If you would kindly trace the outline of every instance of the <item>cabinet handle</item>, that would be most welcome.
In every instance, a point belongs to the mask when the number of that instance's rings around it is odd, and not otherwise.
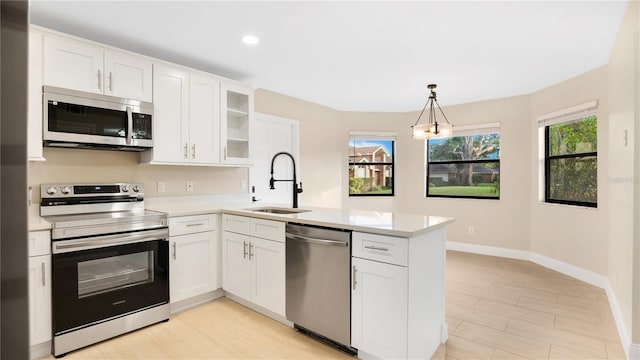
[[[101,72],[98,68],[97,76],[98,80],[97,85],[99,90],[102,90],[101,81]]]
[[[196,157],[195,152],[196,146],[194,143],[192,146],[192,159],[196,160],[195,159],[195,155]]]
[[[205,224],[203,223],[193,223],[191,224],[186,224],[187,227],[199,226],[203,226]]]
[[[184,159],[187,160],[188,158],[188,143],[185,143],[184,148]]]
[[[174,242],[172,246],[173,248],[173,259],[176,260],[176,242]]]
[[[41,269],[42,281],[41,281],[43,288],[46,284],[46,281],[45,276],[46,278],[45,267],[45,263],[41,263]]]
[[[247,250],[247,245],[246,241],[243,241],[243,259],[246,259],[248,253]]]
[[[223,151],[224,155],[224,160],[227,160],[227,147],[225,146]]]
[[[365,246],[365,249],[375,250],[382,251],[389,251],[389,248],[385,247],[380,247],[374,246],[370,245],[372,246]]]
[[[249,260],[251,260],[254,255],[253,251],[252,250],[254,246],[253,247],[252,243],[249,243]]]
[[[32,186],[29,186],[28,189],[28,206],[31,206],[32,204],[32,195],[33,191]]]
[[[113,91],[112,86],[112,72],[109,72],[109,76],[108,78],[109,82],[108,87],[109,91]]]
[[[356,279],[357,273],[357,269],[355,265],[353,265],[352,276],[352,289],[355,290],[356,290],[357,281]]]

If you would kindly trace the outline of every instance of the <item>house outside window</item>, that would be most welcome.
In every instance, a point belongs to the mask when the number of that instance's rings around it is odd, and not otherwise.
[[[598,103],[594,101],[539,118],[539,127],[544,138],[544,201],[550,203],[591,207],[597,207],[597,117],[595,113]]]
[[[488,124],[456,128],[453,137],[427,140],[426,151],[427,164],[426,169],[426,197],[435,197],[467,198],[482,199],[500,199],[500,146],[499,123]]]
[[[348,147],[348,152],[349,196],[394,196],[394,173],[393,169],[394,161],[394,153],[395,137],[388,134],[364,133],[350,133]]]

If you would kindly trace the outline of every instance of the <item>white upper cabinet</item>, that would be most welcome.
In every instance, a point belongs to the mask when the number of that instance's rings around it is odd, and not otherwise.
[[[104,58],[105,94],[124,98],[135,99],[152,102],[152,63],[145,59],[125,53],[113,51],[105,51]]]
[[[189,134],[190,141],[189,156],[189,160],[195,163],[214,164],[219,163],[220,155],[220,82],[217,78],[199,73],[191,73],[190,77],[189,108]]]
[[[188,81],[188,73],[183,69],[160,64],[156,64],[154,74],[154,107],[153,130],[154,148],[142,154],[143,159],[150,162],[169,163],[181,163],[188,160],[188,138],[189,126],[188,121],[189,113],[188,92],[189,88]]]
[[[42,103],[43,65],[42,50],[43,52],[43,33],[30,28],[29,33],[28,75],[28,139],[27,137],[28,145],[27,149],[29,161],[40,161],[44,160],[42,143],[43,113]]]
[[[141,161],[158,164],[183,164],[214,165],[220,163],[220,81],[216,77],[165,64],[154,64],[154,148],[142,154]]]
[[[223,82],[221,88],[221,137],[222,153],[221,162],[224,164],[251,164],[251,150],[250,146],[251,124],[253,116],[254,100],[253,89]]]
[[[44,84],[76,90],[122,97],[151,102],[152,98],[152,63],[144,58],[103,48],[99,46],[72,39],[46,34],[44,38],[43,54],[44,60]]]

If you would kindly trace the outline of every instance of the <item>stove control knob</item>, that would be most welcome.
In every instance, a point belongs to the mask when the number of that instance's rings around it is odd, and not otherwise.
[[[48,189],[47,187],[46,193],[49,195],[55,195],[57,193],[57,189],[55,187],[51,186]]]
[[[63,195],[67,195],[70,194],[71,191],[69,187],[65,186],[63,188],[62,186],[61,192]]]
[[[129,190],[129,186],[127,185],[122,185],[122,189],[121,187],[122,192],[128,192]]]
[[[134,192],[138,192],[140,191],[140,187],[137,185],[133,185],[132,189]]]

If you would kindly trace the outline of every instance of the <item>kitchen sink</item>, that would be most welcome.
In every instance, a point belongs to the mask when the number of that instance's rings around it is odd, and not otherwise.
[[[294,214],[308,212],[312,210],[295,208],[275,207],[262,207],[260,208],[249,208],[244,210],[247,210],[266,213],[281,214]]]

